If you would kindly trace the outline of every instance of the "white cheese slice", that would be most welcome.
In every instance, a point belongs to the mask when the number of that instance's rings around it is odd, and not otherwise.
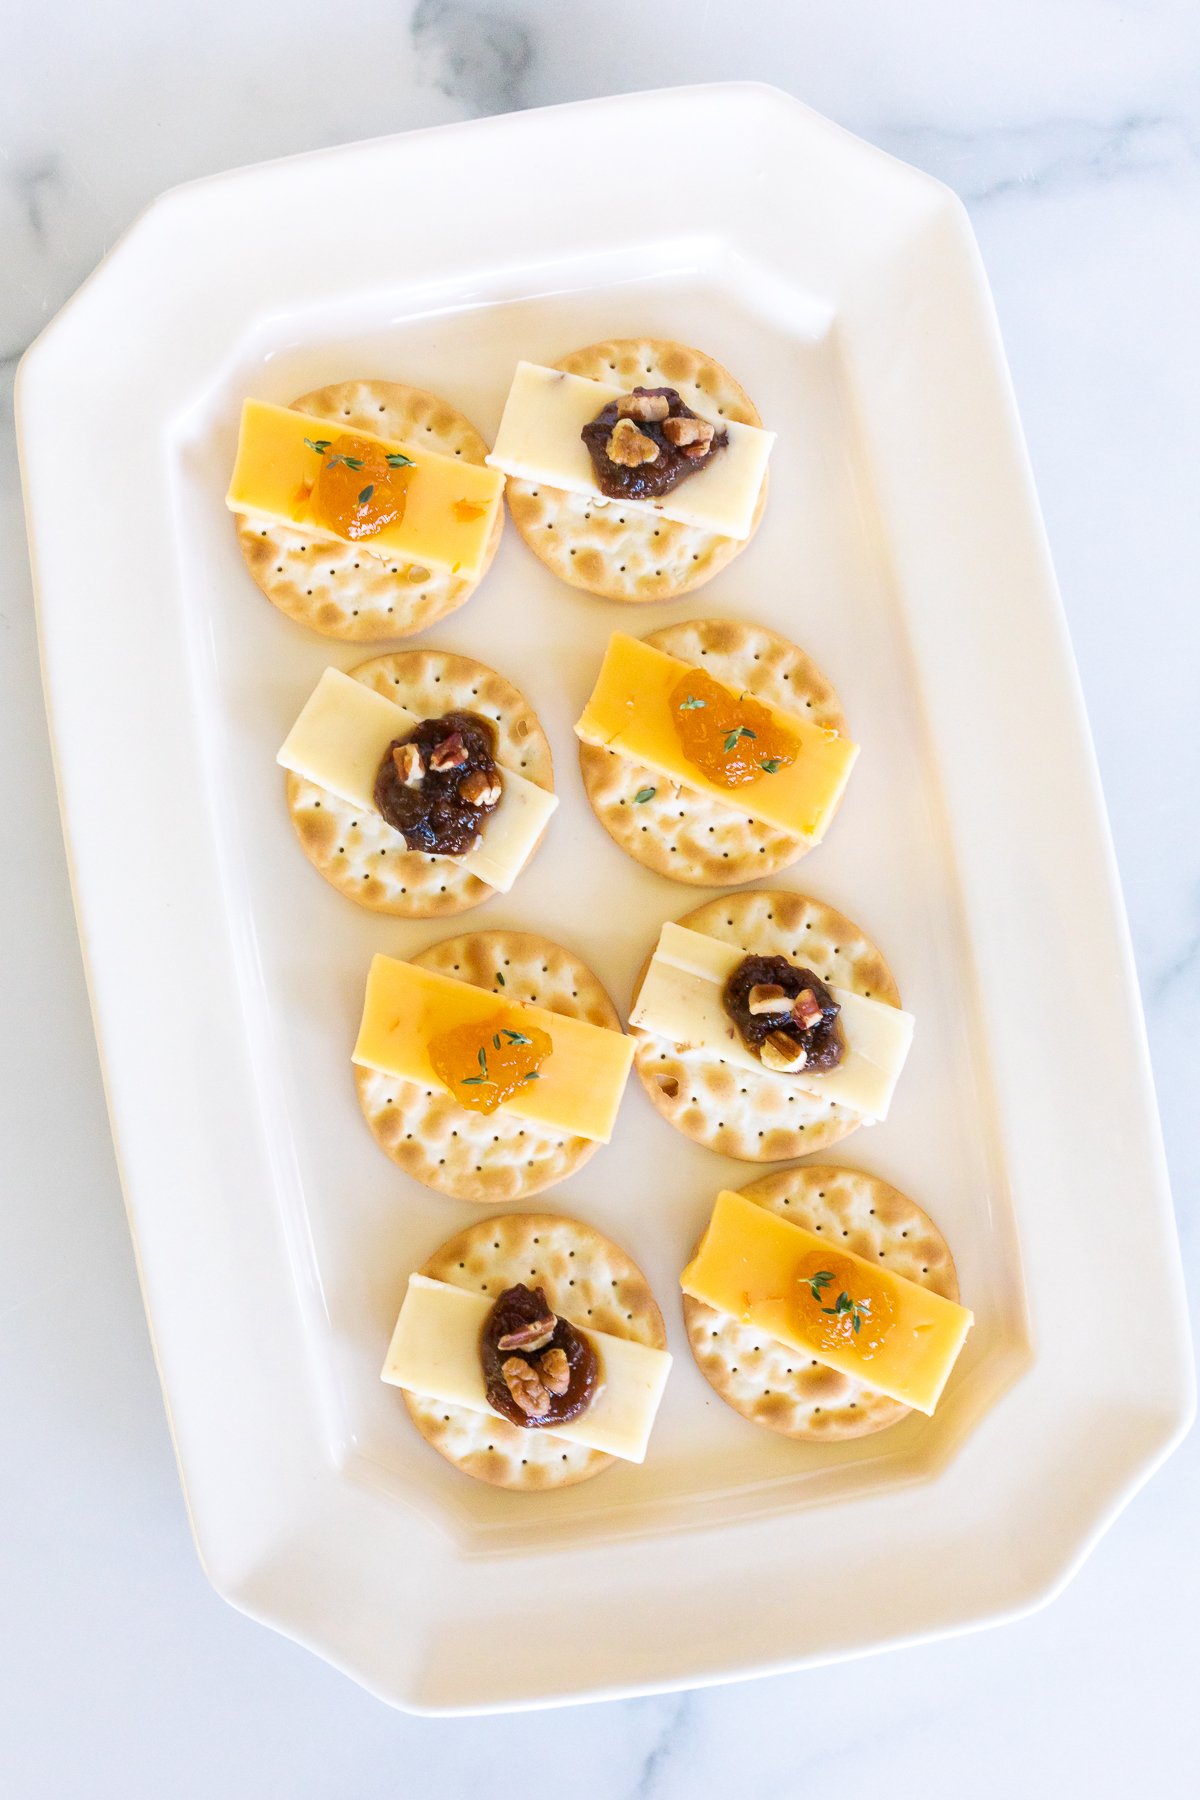
[[[767,1075],[759,1058],[746,1047],[722,1004],[725,981],[745,956],[741,948],[670,922],[665,925],[629,1021],[631,1026],[686,1048],[703,1049],[732,1064]],[[910,1013],[832,984],[828,989],[839,1006],[845,1053],[841,1064],[823,1074],[780,1074],[773,1077],[853,1110],[869,1123],[884,1119],[910,1047],[915,1021]]]
[[[597,504],[659,514],[670,520],[737,539],[748,538],[775,434],[713,415],[710,422],[728,433],[728,445],[703,468],[660,499],[650,501],[606,500],[598,491],[589,453],[581,437],[582,428],[608,403],[621,398],[630,390],[526,362],[518,363],[493,450],[484,460],[509,476],[596,498]]]
[[[479,1351],[480,1334],[494,1302],[490,1297],[417,1274],[412,1274],[382,1371],[382,1380],[429,1399],[501,1418],[487,1401]],[[589,1407],[580,1417],[555,1429],[550,1435],[641,1464],[672,1360],[668,1352],[588,1328],[584,1333],[598,1354],[602,1381]]]
[[[335,668],[326,669],[277,756],[276,762],[365,811],[374,812],[374,779],[389,743],[413,729],[420,720],[403,707]],[[508,893],[558,804],[556,796],[508,769],[502,769],[503,789],[499,805],[483,823],[479,844],[465,856],[451,859],[497,890]]]

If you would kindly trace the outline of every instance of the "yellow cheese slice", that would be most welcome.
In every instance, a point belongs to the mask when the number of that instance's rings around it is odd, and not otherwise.
[[[723,986],[746,953],[739,947],[669,922],[665,924],[630,1019],[630,1025],[685,1048],[704,1049],[726,1062],[768,1075],[759,1058],[745,1045],[723,1005]],[[823,1074],[778,1074],[774,1078],[858,1112],[866,1123],[884,1119],[910,1047],[915,1022],[912,1016],[890,1005],[832,985],[828,990],[841,1009],[839,1019],[846,1051],[840,1064]]]
[[[593,497],[598,506],[618,505],[622,511],[652,512],[674,521],[737,539],[748,538],[775,434],[713,416],[710,422],[728,433],[728,445],[701,470],[683,480],[675,490],[653,501],[609,500],[599,494],[589,454],[581,436],[582,429],[610,402],[621,398],[630,390],[526,362],[518,363],[489,464],[514,477]]]
[[[388,744],[412,730],[420,721],[416,715],[336,668],[326,669],[276,757],[279,764],[365,811],[374,812],[374,783]],[[500,892],[508,892],[541,836],[558,803],[556,796],[508,769],[502,769],[503,785],[499,806],[482,823],[479,843],[467,855],[451,859]]]
[[[382,1371],[382,1380],[428,1399],[496,1417],[502,1417],[488,1404],[479,1353],[480,1336],[494,1301],[489,1297],[414,1273],[409,1284]],[[588,1409],[578,1418],[544,1434],[641,1464],[672,1361],[669,1352],[587,1328],[571,1320],[596,1349],[601,1367],[601,1382]]]
[[[837,1246],[736,1193],[722,1191],[698,1250],[680,1278],[683,1293],[755,1326],[775,1340],[927,1414],[932,1413],[974,1318],[971,1311],[912,1281]],[[862,1271],[864,1283],[885,1291],[893,1309],[893,1324],[874,1355],[859,1354],[851,1345],[829,1348],[815,1344],[806,1332],[804,1317],[790,1297],[796,1292],[801,1259],[812,1254],[845,1260]],[[857,1298],[852,1279],[846,1280],[845,1291]],[[828,1289],[831,1305],[838,1296]]]
[[[535,1081],[502,1104],[505,1112],[541,1125],[553,1133],[608,1142],[631,1063],[634,1042],[624,1034],[534,1005],[521,1005],[454,978],[377,953],[370,968],[361,1024],[352,1059],[355,1064],[414,1082],[435,1093],[449,1092],[432,1067],[427,1046],[432,1037],[460,1025],[491,1020],[502,1008],[522,1016],[551,1037],[552,1048]]]
[[[352,434],[409,457],[413,466],[406,472],[404,516],[375,535],[356,540],[356,546],[368,555],[380,554],[470,577],[479,572],[501,500],[503,482],[494,470],[425,448],[356,429]],[[305,444],[339,436],[346,429],[340,420],[324,421],[307,414],[249,398],[244,402],[235,467],[225,502],[232,511],[263,517],[325,539],[348,541],[311,516],[311,489],[324,458]]]
[[[839,734],[752,696],[767,709],[776,725],[800,743],[793,763],[732,790],[709,778],[683,755],[670,703],[670,695],[692,666],[623,632],[613,634],[594,689],[575,730],[584,743],[621,752],[659,772],[736,810],[812,844],[819,843],[842,795],[858,753],[858,746]],[[736,700],[740,690],[722,683]]]

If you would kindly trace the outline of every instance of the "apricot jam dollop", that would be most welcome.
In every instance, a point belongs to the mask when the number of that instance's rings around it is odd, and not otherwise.
[[[671,691],[669,707],[684,756],[709,779],[731,789],[759,779],[765,779],[794,762],[799,749],[798,738],[778,726],[767,708],[747,692],[738,697],[702,670],[689,671]]]
[[[851,1350],[867,1362],[883,1348],[894,1322],[894,1306],[888,1290],[874,1283],[865,1269],[834,1252],[827,1255],[815,1251],[802,1257],[797,1269],[795,1303],[802,1330],[817,1350]]]
[[[488,1115],[539,1077],[540,1069],[553,1050],[551,1036],[508,1008],[486,1019],[457,1025],[430,1038],[427,1051],[435,1073],[463,1108]]]
[[[311,442],[324,446],[316,452],[322,458],[312,494],[312,518],[342,538],[354,541],[374,536],[403,518],[406,502],[406,489],[413,465],[398,452],[388,452],[382,444],[351,434],[342,434],[330,441],[316,439]]]

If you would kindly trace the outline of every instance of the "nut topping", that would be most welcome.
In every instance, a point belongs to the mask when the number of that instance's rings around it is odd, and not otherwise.
[[[767,983],[753,986],[748,995],[748,1009],[751,1014],[790,1014],[793,1010],[792,998],[781,985]]]
[[[555,1348],[548,1351],[540,1360],[539,1370],[542,1382],[549,1395],[560,1396],[566,1393],[570,1382],[570,1368],[566,1354],[561,1348]]]
[[[812,990],[806,987],[797,996],[792,1007],[792,1015],[797,1025],[804,1030],[810,1030],[820,1022],[823,1017],[823,1011]]]
[[[522,1321],[516,1328],[499,1336],[496,1341],[497,1350],[505,1351],[518,1349],[530,1351],[540,1350],[549,1342],[555,1332],[556,1316],[548,1306],[543,1305],[536,1317]]]
[[[692,417],[672,417],[663,422],[663,433],[667,440],[690,455],[703,455],[708,451],[715,434],[715,427],[706,420]]]
[[[502,790],[500,782],[494,775],[490,776],[481,769],[472,772],[462,780],[458,790],[460,797],[469,804],[480,807],[492,807],[500,800]]]
[[[549,1412],[550,1395],[532,1365],[522,1357],[513,1356],[506,1359],[501,1366],[501,1373],[507,1388],[514,1402],[527,1417],[538,1418]]]
[[[454,731],[434,748],[429,757],[429,765],[431,769],[440,772],[463,766],[468,761],[468,754],[461,732]]]
[[[670,410],[670,402],[665,394],[636,391],[618,401],[618,417],[642,421],[662,422],[667,420]]]
[[[760,1059],[764,1067],[774,1072],[795,1073],[803,1069],[807,1061],[807,1054],[804,1048],[785,1032],[777,1031],[768,1035],[761,1044]]]
[[[424,764],[419,747],[413,743],[396,744],[392,750],[392,757],[398,776],[405,787],[412,788],[419,786],[424,776]]]
[[[633,468],[657,461],[660,453],[658,444],[650,437],[640,431],[630,418],[624,417],[618,419],[607,441],[606,451],[610,461],[619,466]]]

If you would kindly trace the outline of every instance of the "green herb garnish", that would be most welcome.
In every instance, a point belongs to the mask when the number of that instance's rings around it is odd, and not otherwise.
[[[705,708],[706,704],[705,700],[696,698],[694,695],[689,694],[684,702],[681,702],[679,710],[695,710]]]
[[[374,484],[369,484],[358,493],[358,503],[365,506],[371,499],[375,490]]]
[[[523,1078],[524,1082],[540,1080],[540,1075],[538,1071],[529,1071]]]
[[[634,797],[634,804],[640,805],[646,803],[655,796],[657,789],[653,786],[641,788]]]
[[[498,985],[502,987],[506,985],[502,971],[497,970],[495,973],[495,979]]]
[[[362,459],[338,453],[332,456],[324,466],[328,469],[332,469],[340,464],[356,472],[361,471],[364,465]]]
[[[772,775],[778,771],[781,765],[781,758],[769,758],[760,761],[760,766],[763,771],[769,775]]]
[[[813,1298],[819,1302],[823,1299],[822,1289],[834,1280],[833,1272],[825,1271],[819,1271],[807,1278]]]
[[[744,726],[730,731],[724,741],[724,748],[727,753],[732,752],[736,747],[739,740],[744,737],[754,739],[758,735],[750,728]]]
[[[822,1307],[822,1313],[833,1316],[850,1315],[853,1329],[856,1334],[860,1331],[863,1316],[860,1308],[860,1304],[852,1300],[846,1292],[842,1291],[839,1295],[835,1305]]]
[[[306,437],[303,440],[304,445],[315,453],[322,454],[330,448],[331,440],[312,440]]]
[[[386,460],[390,468],[399,468],[413,466],[413,460],[402,453],[386,453]]]
[[[514,1030],[507,1028],[502,1028],[504,1036],[514,1045],[531,1045],[531,1039],[519,1031]]]

